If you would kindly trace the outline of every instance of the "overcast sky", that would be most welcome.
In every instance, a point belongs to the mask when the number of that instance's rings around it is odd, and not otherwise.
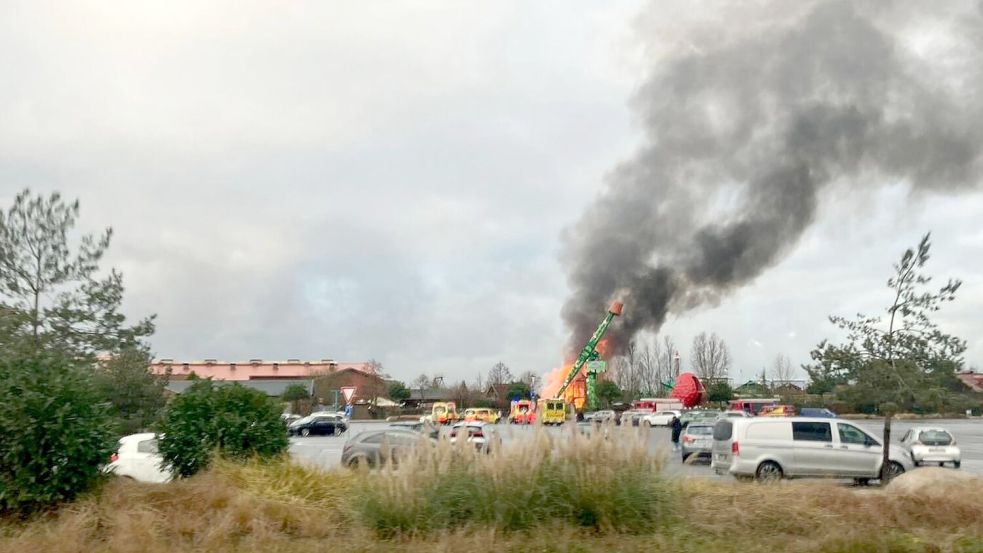
[[[562,361],[566,336],[559,311],[569,291],[560,257],[562,233],[590,209],[612,169],[638,149],[642,134],[630,102],[667,41],[686,40],[683,33],[652,34],[694,15],[684,2],[397,2],[231,2],[19,3],[0,1],[0,201],[5,206],[24,187],[81,199],[81,227],[92,232],[109,225],[117,231],[107,263],[124,271],[128,314],[159,314],[154,353],[175,359],[326,358],[345,360],[379,359],[393,376],[409,381],[422,372],[470,380],[500,360],[518,371],[546,372]],[[893,262],[927,230],[934,234],[931,274],[964,280],[959,299],[937,317],[945,329],[968,340],[967,362],[983,369],[983,194],[911,198],[903,183],[844,200],[844,183],[825,194],[818,219],[788,257],[753,283],[719,303],[670,320],[664,329],[680,344],[685,365],[694,333],[716,331],[732,348],[735,378],[748,378],[783,352],[799,365],[819,339],[837,336],[826,315],[879,311],[892,299],[884,286]]]

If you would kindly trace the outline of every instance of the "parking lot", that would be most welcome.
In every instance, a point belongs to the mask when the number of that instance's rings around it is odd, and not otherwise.
[[[896,442],[911,426],[940,426],[949,430],[954,434],[962,451],[962,470],[983,476],[983,420],[937,420],[933,421],[895,421],[892,425],[892,441]],[[297,461],[327,469],[337,467],[340,463],[343,446],[350,436],[369,429],[385,428],[388,423],[353,421],[348,432],[342,436],[326,437],[291,438],[290,453]],[[666,474],[676,476],[717,478],[709,468],[709,464],[704,461],[683,465],[678,454],[671,451],[670,432],[667,428],[638,429],[648,435],[649,447],[653,455],[666,454]],[[497,426],[505,448],[510,443],[528,438],[535,432],[535,428],[502,424]],[[883,434],[883,427],[881,421],[852,421],[878,438]],[[557,434],[570,429],[562,428],[546,428],[546,431]]]

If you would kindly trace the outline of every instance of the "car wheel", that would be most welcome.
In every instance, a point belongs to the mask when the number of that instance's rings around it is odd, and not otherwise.
[[[955,469],[959,469],[961,465],[961,461],[954,461],[954,463],[953,464]]]
[[[882,471],[882,484],[886,483],[905,472],[904,467],[899,463],[894,461],[890,461],[886,469]]]
[[[759,482],[768,483],[777,482],[783,478],[783,472],[780,466],[776,463],[767,460],[759,465],[756,471],[756,477]]]
[[[353,457],[348,461],[346,466],[351,469],[359,469],[363,467],[367,467],[368,465],[365,458],[361,457]]]
[[[308,437],[310,434],[310,430],[311,429],[305,428],[300,431],[301,436],[306,437]]]

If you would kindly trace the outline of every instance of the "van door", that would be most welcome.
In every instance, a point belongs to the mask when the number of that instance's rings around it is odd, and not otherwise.
[[[786,472],[798,476],[822,476],[836,474],[842,461],[841,457],[834,447],[831,424],[827,422],[792,421],[795,467],[790,467]]]
[[[850,424],[839,422],[837,426],[839,442],[837,447],[841,454],[843,470],[850,476],[872,478],[876,477],[876,470],[882,454],[882,449],[877,441],[855,426]]]

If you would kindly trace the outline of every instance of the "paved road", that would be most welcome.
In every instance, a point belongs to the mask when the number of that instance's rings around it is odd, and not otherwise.
[[[962,470],[983,476],[983,420],[940,420],[936,421],[895,421],[892,425],[892,441],[896,441],[910,428],[917,425],[942,426],[954,434],[962,451]],[[346,435],[335,437],[325,437],[291,438],[290,453],[299,462],[325,468],[332,468],[339,465],[343,446],[350,436],[369,429],[385,428],[388,424],[377,422],[361,422],[355,421]],[[679,455],[670,452],[670,431],[665,428],[654,428],[648,431],[650,451],[654,454],[666,453],[667,462],[666,472],[671,475],[679,475],[715,478],[707,463],[682,464]],[[530,436],[536,429],[528,427],[499,425],[498,428],[504,444]],[[853,421],[876,437],[882,436],[884,426],[878,421]],[[549,432],[557,433],[562,430],[558,428],[547,428]]]

